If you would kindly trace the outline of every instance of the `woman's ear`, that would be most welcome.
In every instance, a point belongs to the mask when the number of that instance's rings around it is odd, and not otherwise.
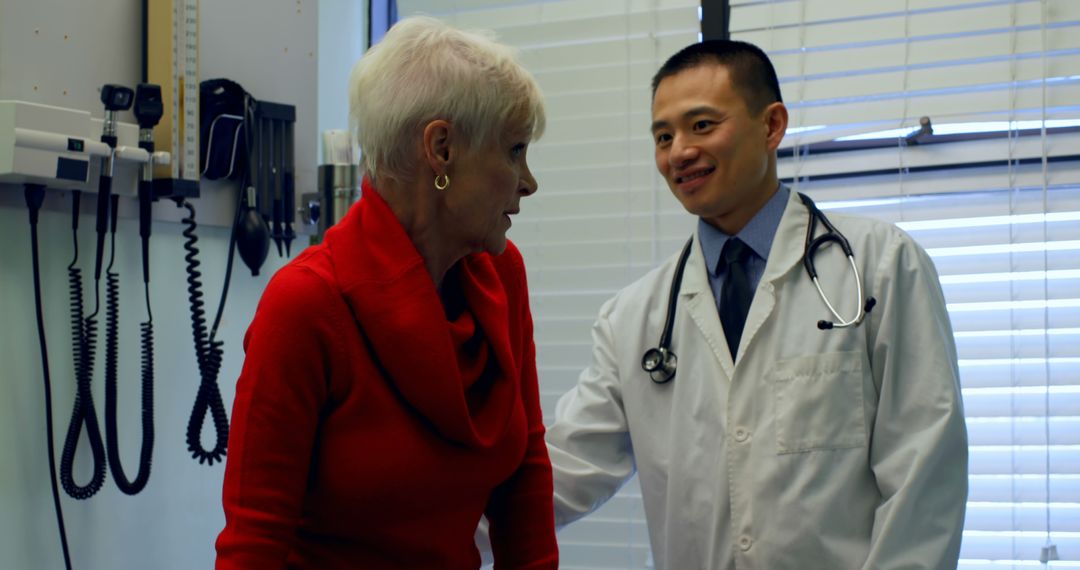
[[[433,172],[437,175],[446,174],[454,157],[452,151],[452,126],[447,120],[437,119],[428,123],[423,130],[423,146],[424,158]]]

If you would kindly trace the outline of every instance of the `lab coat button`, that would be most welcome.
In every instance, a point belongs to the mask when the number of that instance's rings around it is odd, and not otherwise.
[[[736,441],[741,443],[747,440],[749,436],[749,431],[743,428],[737,428],[734,432],[734,437]]]
[[[751,547],[754,541],[748,536],[745,535],[739,538],[739,545],[740,549],[744,551],[748,551]]]

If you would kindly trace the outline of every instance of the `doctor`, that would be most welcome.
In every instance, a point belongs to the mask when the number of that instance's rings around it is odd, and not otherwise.
[[[802,263],[811,210],[797,194],[778,182],[775,154],[789,122],[774,69],[762,50],[742,42],[710,41],[689,46],[669,59],[653,79],[652,130],[657,168],[686,210],[699,218],[675,301],[669,346],[679,359],[672,379],[643,371],[643,354],[656,347],[667,318],[678,254],[604,303],[593,328],[594,357],[575,388],[561,398],[547,441],[554,471],[556,523],[563,526],[595,510],[638,472],[656,568],[671,570],[756,569],[946,569],[957,565],[967,494],[967,446],[954,341],[936,271],[925,251],[897,227],[876,221],[831,214],[830,221],[850,243],[855,267],[834,243],[821,248],[814,257],[822,292],[840,314],[830,312]],[[834,321],[833,329],[819,329],[818,320]],[[864,297],[877,300],[864,315]],[[814,236],[826,231],[819,220]]]

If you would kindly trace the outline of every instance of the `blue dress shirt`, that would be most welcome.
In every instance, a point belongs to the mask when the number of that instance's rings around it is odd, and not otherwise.
[[[790,190],[782,184],[770,199],[736,236],[751,248],[753,253],[747,261],[747,273],[752,288],[756,290],[764,271],[770,249],[790,195]],[[709,282],[718,311],[720,295],[727,272],[720,262],[722,250],[727,240],[733,237],[699,218],[698,233],[708,271]]]

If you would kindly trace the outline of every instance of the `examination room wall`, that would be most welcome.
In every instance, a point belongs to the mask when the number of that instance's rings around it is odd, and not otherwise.
[[[1063,567],[1080,567],[1080,189],[1080,136],[1076,132],[906,148],[894,133],[888,152],[813,156],[802,145],[898,126],[914,129],[920,115],[931,115],[940,133],[948,123],[1053,119],[1080,122],[1080,3],[1075,0],[777,1],[732,0],[731,35],[761,44],[776,61],[793,119],[783,150],[800,149],[780,161],[781,176],[795,180],[828,211],[844,210],[897,222],[930,250],[940,270],[957,337],[973,461],[969,510],[960,569],[1030,568],[1051,537],[1059,545]],[[401,16],[423,11],[465,28],[494,28],[502,41],[515,45],[545,92],[548,132],[528,153],[540,192],[526,200],[510,234],[525,256],[535,323],[542,405],[549,424],[558,398],[573,386],[591,354],[590,328],[603,301],[679,249],[695,224],[671,195],[653,165],[649,79],[667,57],[699,36],[699,0],[397,0]],[[220,501],[223,466],[198,465],[186,450],[185,431],[198,384],[188,309],[178,210],[167,200],[155,206],[152,266],[157,380],[154,467],[147,490],[133,498],[121,494],[111,480],[87,502],[61,495],[75,569],[211,568],[214,540],[223,523]],[[360,0],[200,0],[201,78],[229,77],[258,97],[297,105],[297,190],[313,191],[319,131],[346,127],[345,77],[363,45]],[[27,216],[21,187],[0,185],[0,387],[0,569],[63,567],[49,484],[41,368],[36,335]],[[97,88],[108,81],[133,85],[139,80],[139,0],[0,0],[0,97],[82,109],[101,117]],[[59,460],[74,396],[66,266],[71,261],[70,195],[49,191],[40,226],[45,312],[53,386],[55,448]],[[653,568],[639,487],[633,480],[599,511],[559,532],[562,567],[567,570]],[[137,328],[143,314],[138,240],[125,239],[116,246],[122,285],[121,453],[129,477],[135,472],[139,441]],[[285,261],[273,253],[254,279],[238,261],[219,337],[225,342],[225,361],[218,380],[228,410],[243,357],[241,341],[266,281]],[[202,280],[211,316],[221,293],[233,190],[209,183],[198,207]],[[79,252],[87,298],[94,251],[93,199],[83,198]],[[134,203],[124,202],[119,234],[135,235]],[[76,463],[76,481],[86,482],[91,459],[84,439]],[[101,372],[93,385],[98,417],[104,419]]]
[[[151,293],[155,330],[155,443],[151,475],[144,491],[134,496],[123,495],[109,476],[98,494],[81,502],[60,491],[73,566],[79,570],[211,568],[214,557],[213,543],[224,522],[220,499],[224,464],[198,464],[186,449],[185,433],[199,383],[189,311],[179,211],[170,200],[155,204],[151,254]],[[46,449],[44,393],[35,319],[28,218],[21,186],[0,185],[0,390],[0,557],[0,569],[48,569],[64,567],[51,494]],[[108,82],[134,86],[141,78],[141,0],[0,0],[0,100],[13,99],[89,111],[94,118],[103,116],[97,88]],[[318,129],[345,126],[345,109],[320,116],[317,110],[318,6],[316,0],[200,0],[200,79],[224,77],[237,81],[256,98],[296,105],[297,192],[314,192]],[[72,258],[70,194],[49,190],[39,224],[42,290],[52,385],[54,448],[58,464],[73,406],[74,386],[66,268]],[[115,265],[121,276],[120,385],[119,412],[121,455],[128,478],[135,477],[140,441],[138,323],[145,319],[136,203],[130,198],[121,202]],[[257,278],[237,259],[218,337],[224,341],[224,362],[217,381],[230,414],[234,387],[243,360],[242,337],[268,278],[287,261],[272,250]],[[197,231],[206,310],[211,320],[221,295],[235,186],[212,183],[203,185],[204,198],[194,201],[200,225]],[[84,271],[84,298],[93,306],[94,199],[84,194],[79,232],[79,265]],[[99,421],[104,421],[104,334],[101,329],[93,393]],[[90,480],[91,457],[85,436],[79,443],[74,472],[78,484]],[[335,38],[352,44],[361,24],[340,20]],[[214,427],[207,419],[203,433],[204,446],[213,447]],[[307,244],[306,234],[292,243],[293,256]],[[133,124],[135,118],[126,111],[119,120]]]

